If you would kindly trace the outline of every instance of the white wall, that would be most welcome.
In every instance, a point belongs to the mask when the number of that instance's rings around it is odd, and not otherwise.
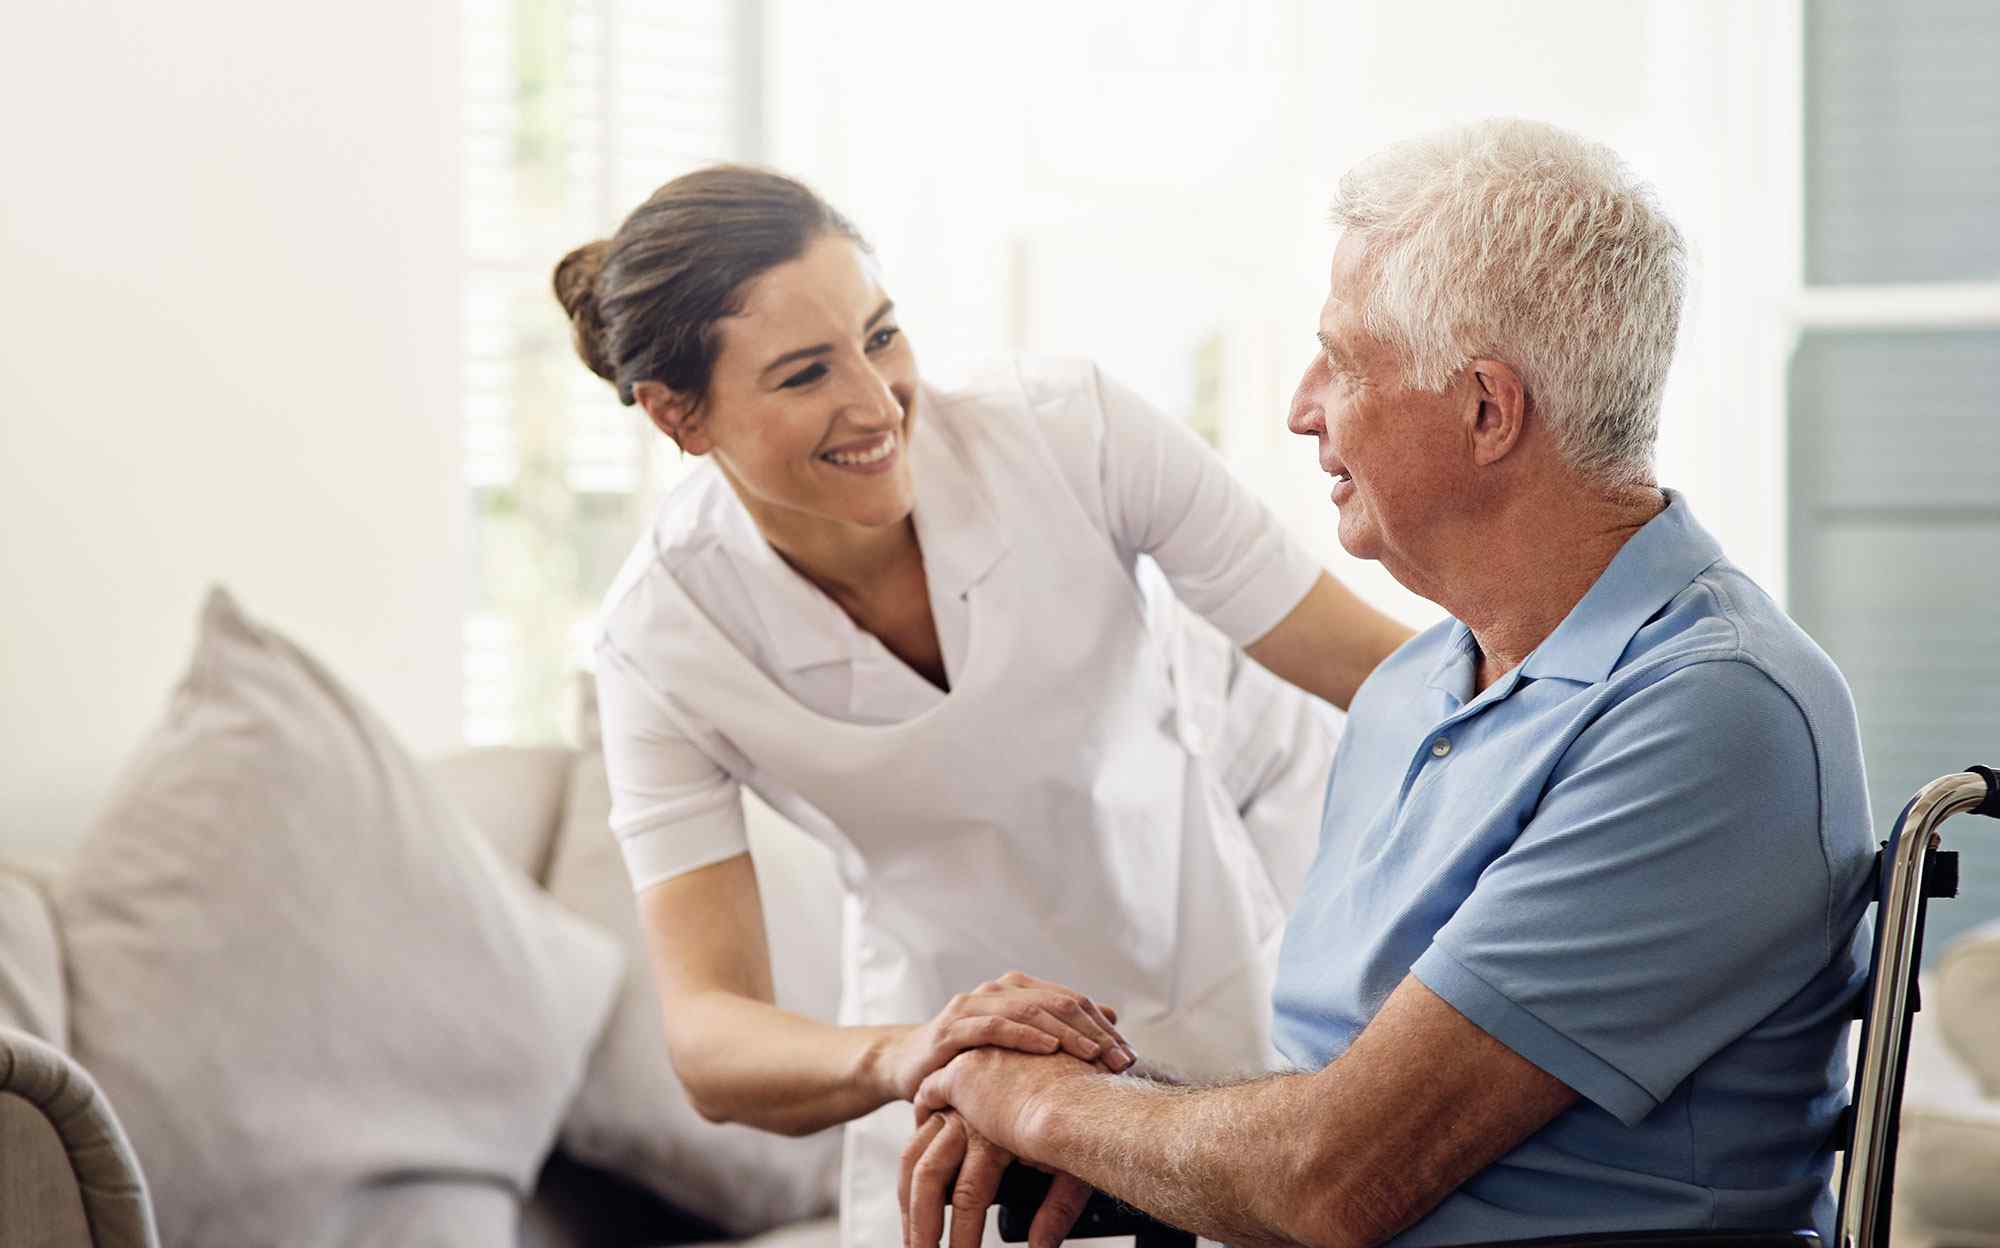
[[[362,22],[345,6],[226,2],[184,7],[129,0],[72,0],[16,15],[0,96],[0,496],[0,848],[60,845],[80,833],[113,772],[158,715],[186,660],[197,603],[208,581],[228,582],[248,609],[320,654],[422,750],[446,746],[458,735],[465,530],[458,477],[460,256],[457,7],[448,0],[395,6],[393,20]]]
[[[1761,331],[1791,281],[1796,149],[1772,138],[1797,130],[1797,22],[1790,5],[1704,0],[1554,0],[1499,6],[1483,0],[1296,0],[1076,3],[1019,0],[998,23],[980,9],[897,0],[832,13],[808,0],[771,0],[770,159],[814,181],[873,237],[921,360],[1014,348],[1088,355],[1177,415],[1193,402],[1195,345],[1221,344],[1224,452],[1237,470],[1350,584],[1415,623],[1440,613],[1338,548],[1326,485],[1309,446],[1283,429],[1286,402],[1308,355],[1334,240],[1324,214],[1340,172],[1387,142],[1446,125],[1500,114],[1545,119],[1609,143],[1655,185],[1692,242],[1697,279],[1663,421],[1660,469],[1749,573],[1782,592],[1782,342]]]

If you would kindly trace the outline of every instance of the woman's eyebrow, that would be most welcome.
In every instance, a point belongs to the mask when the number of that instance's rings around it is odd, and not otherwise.
[[[768,363],[760,373],[760,377],[786,365],[830,353],[832,349],[831,344],[818,344],[785,353]]]
[[[790,351],[774,359],[760,371],[760,377],[786,365],[830,353],[833,349],[831,344],[823,343]],[[864,334],[894,309],[893,300],[885,300],[862,326]]]

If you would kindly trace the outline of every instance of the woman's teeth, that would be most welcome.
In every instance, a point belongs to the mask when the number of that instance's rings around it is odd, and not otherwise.
[[[839,451],[826,453],[823,457],[831,463],[853,466],[862,466],[879,462],[887,458],[895,450],[895,438],[891,436],[885,438],[874,447],[864,451]]]

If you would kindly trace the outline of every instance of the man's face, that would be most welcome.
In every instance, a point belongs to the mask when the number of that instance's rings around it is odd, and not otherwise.
[[[1456,490],[1464,485],[1465,439],[1457,414],[1462,378],[1455,378],[1438,394],[1411,390],[1402,385],[1403,363],[1395,351],[1366,333],[1360,319],[1367,275],[1360,242],[1344,236],[1333,257],[1330,290],[1316,327],[1320,346],[1297,386],[1288,419],[1291,431],[1317,439],[1320,467],[1335,479],[1331,497],[1339,512],[1339,537],[1343,548],[1356,557],[1383,561],[1391,572],[1422,593],[1406,574],[1421,576]]]

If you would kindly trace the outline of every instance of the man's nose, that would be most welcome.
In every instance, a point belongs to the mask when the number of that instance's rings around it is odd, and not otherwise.
[[[1324,432],[1324,409],[1322,398],[1324,391],[1324,373],[1317,358],[1301,378],[1293,396],[1287,419],[1287,427],[1293,433],[1305,436],[1315,436]]]

